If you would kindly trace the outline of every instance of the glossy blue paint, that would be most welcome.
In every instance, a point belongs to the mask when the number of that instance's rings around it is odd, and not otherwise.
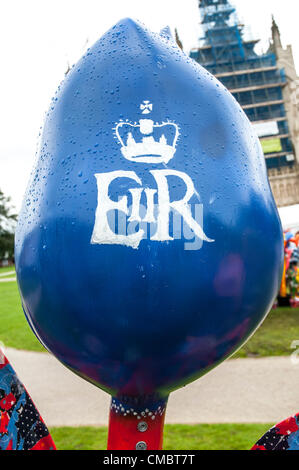
[[[121,21],[103,36],[70,71],[54,97],[43,128],[38,158],[25,196],[16,234],[16,269],[25,314],[36,335],[49,351],[75,372],[116,396],[164,395],[202,375],[234,352],[258,326],[269,310],[279,287],[283,255],[281,226],[268,181],[261,147],[246,116],[232,96],[215,78],[185,55],[167,35],[153,34],[137,22],[128,19]],[[177,170],[191,179],[195,189],[189,205],[200,214],[197,220],[205,235],[186,245],[186,237],[165,241],[156,241],[147,237],[134,247],[117,244],[91,243],[95,222],[98,193],[96,175],[115,171],[132,171],[141,181],[121,177],[111,182],[108,198],[115,201],[126,194],[129,205],[133,197],[130,188],[158,188],[154,170]],[[162,127],[168,144],[176,148],[174,155],[167,163],[139,162],[125,159],[115,130],[117,123],[128,120],[132,123],[151,118],[154,123],[177,123],[180,135],[175,146],[175,127],[167,124]],[[183,199],[187,185],[177,176],[166,177],[171,201]],[[136,142],[144,137],[138,127],[131,129]],[[156,127],[153,134],[156,141],[161,137],[161,127]],[[125,125],[123,138],[125,143],[131,128]],[[144,191],[140,203],[146,204]],[[102,215],[97,223],[104,223]],[[154,203],[159,203],[155,192]],[[160,196],[165,195],[160,186]]]

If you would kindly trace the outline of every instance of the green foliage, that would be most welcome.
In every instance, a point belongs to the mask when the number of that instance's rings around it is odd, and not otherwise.
[[[0,260],[6,257],[12,258],[14,254],[14,230],[16,219],[17,218],[16,214],[12,213],[11,200],[10,198],[5,196],[3,192],[0,189]]]
[[[173,424],[165,426],[164,439],[164,450],[250,450],[251,448],[267,430],[271,428],[273,424],[205,424],[191,425]],[[54,442],[59,450],[105,450],[107,442],[107,427],[62,427],[50,429]]]

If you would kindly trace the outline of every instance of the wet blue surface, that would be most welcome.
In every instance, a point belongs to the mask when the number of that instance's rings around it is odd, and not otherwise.
[[[268,183],[264,159],[259,142],[241,108],[227,90],[211,75],[185,55],[171,39],[152,33],[137,23],[127,19],[117,24],[98,41],[71,70],[53,98],[42,133],[38,158],[25,196],[16,236],[16,269],[24,310],[36,335],[55,356],[75,372],[115,395],[166,395],[172,390],[197,378],[236,350],[258,326],[268,312],[279,288],[283,254],[281,228],[275,204]],[[157,194],[166,196],[157,183],[156,170],[176,171],[181,173],[164,175],[171,201],[184,199],[187,184],[179,175],[185,174],[195,187],[189,202],[193,215],[197,209],[202,215],[199,224],[205,235],[178,237],[169,220],[169,237],[176,236],[174,240],[157,241],[147,236],[135,247],[115,243],[119,229],[109,228],[114,234],[111,244],[91,242],[95,227],[98,198],[97,176],[113,172],[135,172],[135,182],[131,173],[111,181],[108,193],[111,202],[126,196],[128,208],[132,202],[131,188],[143,188],[140,201],[146,207],[145,188],[156,190],[153,200],[160,210],[163,205]],[[175,151],[169,162],[145,162],[126,159],[115,130],[118,122],[136,124],[131,133],[136,143],[143,143],[140,122],[143,118],[161,126],[154,127],[153,138],[157,143],[163,134],[166,139],[165,156],[171,146]],[[120,128],[125,148],[131,127],[126,124]],[[157,223],[151,223],[152,235],[157,229]],[[147,114],[141,106],[153,106]],[[104,221],[102,216],[97,222],[99,228]],[[121,212],[127,224],[129,216]],[[179,135],[175,143],[176,129],[177,124]]]

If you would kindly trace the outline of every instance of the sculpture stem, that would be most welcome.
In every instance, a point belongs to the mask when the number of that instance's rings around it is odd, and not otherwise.
[[[157,401],[141,400],[137,398],[126,398],[121,401],[113,397],[111,403],[109,422],[107,450],[161,450],[163,441],[163,432],[167,399]]]

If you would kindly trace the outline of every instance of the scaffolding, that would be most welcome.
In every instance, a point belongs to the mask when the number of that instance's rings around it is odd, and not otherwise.
[[[199,6],[201,17],[201,24],[204,35],[200,40],[199,47],[192,49],[190,53],[191,57],[202,65],[222,82],[229,90],[240,104],[257,131],[262,145],[268,169],[279,168],[287,166],[291,167],[295,164],[294,152],[288,124],[283,96],[283,87],[287,84],[284,69],[278,69],[276,55],[270,50],[264,54],[257,54],[254,49],[259,40],[245,39],[244,34],[244,26],[240,23],[236,10],[228,0],[199,0]]]

